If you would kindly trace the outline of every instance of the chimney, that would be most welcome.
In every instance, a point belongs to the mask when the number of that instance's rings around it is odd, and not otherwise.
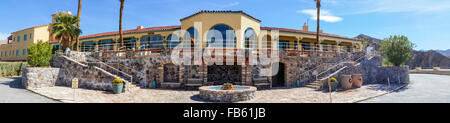
[[[303,26],[303,31],[308,31],[308,27],[309,28],[307,24],[305,22]]]
[[[137,26],[137,29],[144,29],[144,27],[142,26]]]

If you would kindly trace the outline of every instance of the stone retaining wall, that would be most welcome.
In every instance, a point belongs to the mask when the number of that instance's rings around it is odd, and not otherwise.
[[[79,87],[82,88],[100,90],[108,91],[112,90],[112,80],[119,77],[108,72],[100,68],[93,66],[89,66],[87,65],[74,60],[68,57],[60,55],[56,55],[52,57],[54,64],[53,65],[56,67],[60,67],[59,76],[60,79],[56,82],[56,85],[61,86],[71,86],[72,84],[72,79],[74,78],[78,78],[79,80]],[[124,87],[124,91],[129,91],[130,88],[127,88],[132,86],[131,83],[126,81]]]
[[[215,69],[204,64],[200,65],[194,65],[190,66],[186,65],[173,65],[171,61],[170,56],[163,54],[156,53],[148,56],[137,56],[131,51],[127,51],[125,58],[114,58],[116,57],[102,59],[102,61],[112,66],[133,76],[133,82],[137,82],[141,87],[148,88],[153,88],[152,82],[156,81],[156,86],[166,88],[184,88],[186,84],[192,84],[215,85],[214,81],[217,76],[212,76]],[[321,54],[323,55],[311,54],[315,57],[309,57],[304,55],[294,54],[289,54],[283,51],[280,54],[280,63],[284,64],[285,69],[284,74],[285,83],[282,84],[287,87],[295,87],[297,81],[301,81],[306,80],[302,75],[309,70],[317,67],[317,63],[323,63],[320,68],[315,71],[322,71],[331,65],[326,63],[333,63],[347,57],[352,56],[348,53],[336,54]],[[234,71],[231,81],[235,81],[235,84],[244,85],[267,84],[270,88],[272,85],[272,76],[259,76],[263,69],[268,69],[272,65],[241,65],[239,71]],[[101,53],[86,53],[70,52],[69,57],[76,61],[81,61],[81,63],[88,62],[90,57],[99,58]],[[56,67],[63,67],[62,63],[55,57],[52,64]],[[266,80],[266,82],[255,83],[254,80]],[[265,71],[269,73],[274,71],[270,69]],[[111,64],[120,64],[115,66]],[[125,69],[123,66],[129,67]],[[178,84],[171,84],[173,83],[180,83]],[[133,72],[130,71],[131,68]]]
[[[363,76],[363,80],[364,84],[388,84],[388,82],[393,83],[399,83],[403,84],[405,83],[409,83],[409,68],[408,66],[396,67],[383,67],[381,63],[382,59],[380,56],[376,56],[376,57],[362,61],[360,65],[353,66],[353,65],[349,66],[344,72],[340,73],[349,75],[354,74],[362,74]]]
[[[381,67],[379,68],[377,76],[376,76],[378,83],[382,83],[387,84],[389,81],[391,84],[394,83],[404,84],[410,82],[409,73],[409,67],[407,66],[404,66],[400,67]]]
[[[58,81],[59,79],[60,81],[60,69],[58,68],[23,68],[22,75],[22,83],[23,87],[28,88],[26,89],[34,88],[51,87],[55,86]]]

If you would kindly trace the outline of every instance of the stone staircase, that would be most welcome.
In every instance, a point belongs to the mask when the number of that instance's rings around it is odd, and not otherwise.
[[[356,55],[352,55],[349,57],[337,61],[333,63],[331,63],[331,67],[323,66],[325,65],[321,64],[317,65],[318,67],[312,69],[304,73],[304,74],[311,75],[310,72],[313,71],[317,73],[316,75],[309,76],[309,79],[305,80],[307,81],[307,83],[305,87],[319,90],[323,89],[323,87],[326,81],[330,78],[335,76],[348,67],[347,65],[351,64],[352,65],[357,65],[364,60],[365,56],[365,54],[360,54]],[[319,67],[323,67],[322,69]]]
[[[103,62],[98,62],[102,65],[98,65],[98,63],[96,66],[109,72],[121,79],[127,81],[127,83],[125,83],[126,89],[127,89],[126,92],[133,92],[142,88],[138,85],[136,85],[140,83],[136,83],[133,78],[134,78],[133,75],[120,69],[107,64]]]
[[[306,85],[306,87],[319,90],[320,88],[321,90],[323,86],[325,81],[337,74],[341,71],[345,69],[346,68],[348,67],[346,66],[341,67],[335,66],[337,67],[330,69],[332,70],[326,71],[328,72],[332,72],[332,74],[323,74],[328,76],[322,77],[321,77],[315,80],[315,81],[310,83]]]
[[[120,79],[124,80],[125,92],[133,92],[142,88],[139,87],[141,86],[135,85],[138,84],[133,81],[133,73],[131,73],[131,75],[129,71],[125,72],[124,70],[120,70],[124,68],[125,67],[113,67],[112,65],[105,63],[102,61],[96,58],[89,56],[85,56],[90,60],[83,61],[86,65],[90,66],[94,66],[99,68],[100,69],[104,70],[104,71],[109,73],[116,78],[120,78]]]

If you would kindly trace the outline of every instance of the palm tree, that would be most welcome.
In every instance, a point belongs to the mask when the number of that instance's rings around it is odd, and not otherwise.
[[[120,12],[119,27],[120,40],[121,44],[121,50],[124,46],[123,36],[122,27],[122,20],[123,12],[124,4],[125,0],[119,0],[121,3],[120,8]]]
[[[64,51],[70,45],[72,41],[72,40],[79,36],[82,32],[79,28],[75,26],[79,21],[80,20],[76,17],[66,13],[60,13],[56,15],[55,21],[56,22],[51,24],[52,28],[52,30],[51,34],[55,36],[56,39],[60,39],[62,43],[62,47]]]
[[[317,36],[316,34],[317,44],[318,48],[320,48],[320,42],[319,38],[320,34],[320,12],[321,4],[321,0],[313,0],[316,2],[317,14]]]
[[[78,8],[77,17],[80,21],[77,23],[77,28],[80,28],[81,15],[81,11],[82,5],[81,7],[82,0],[78,0]],[[79,51],[79,36],[77,36],[76,39],[76,51]]]

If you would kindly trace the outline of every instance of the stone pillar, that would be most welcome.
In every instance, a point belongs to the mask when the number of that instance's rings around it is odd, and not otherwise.
[[[253,85],[252,77],[253,79],[252,75],[253,67],[252,65],[247,65],[246,70],[247,76],[246,74],[247,79],[246,77],[247,80],[246,85],[251,86]]]
[[[291,67],[292,69],[291,64],[284,62],[283,63],[285,64],[284,73],[285,83],[285,87],[287,87],[291,86],[291,79],[294,79],[289,76],[293,74],[292,73],[290,70]]]
[[[185,72],[184,73],[184,68],[185,66],[184,65],[180,65],[179,68],[179,82],[182,84],[186,83],[184,76]]]
[[[208,76],[207,78],[208,72],[208,65],[207,64],[203,64],[201,67],[202,71],[202,78],[204,82],[205,85],[209,84],[208,83]]]
[[[247,81],[246,76],[246,71],[247,73],[246,66],[244,65],[245,64],[241,65],[241,83],[239,84],[244,85],[245,85]]]
[[[272,76],[268,76],[268,80],[270,84],[270,88],[274,87],[273,86]],[[270,73],[274,72],[273,71],[273,69],[270,69],[269,72]],[[272,65],[270,64],[269,68],[273,68],[272,67]]]
[[[159,86],[160,85],[164,82],[164,66],[161,64],[158,68],[158,75],[157,80],[158,78],[157,82]]]

